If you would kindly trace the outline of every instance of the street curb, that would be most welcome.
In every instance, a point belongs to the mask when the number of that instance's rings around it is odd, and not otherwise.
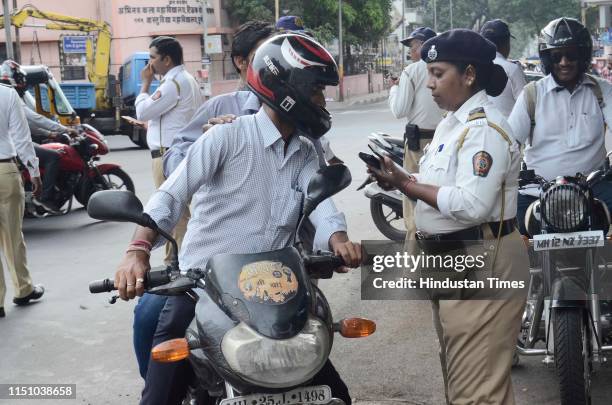
[[[335,110],[341,110],[350,108],[355,106],[362,105],[372,104],[388,100],[388,94],[387,90],[382,92],[373,94],[369,96],[363,97],[358,97],[352,100],[348,99],[343,102],[332,101],[334,102],[327,105],[330,111]]]

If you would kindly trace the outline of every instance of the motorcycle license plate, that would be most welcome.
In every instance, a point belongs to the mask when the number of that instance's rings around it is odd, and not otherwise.
[[[286,405],[309,404],[327,404],[332,398],[331,390],[329,386],[323,385],[318,386],[302,387],[287,392],[272,394],[254,394],[221,400],[220,405]]]
[[[534,251],[554,250],[576,248],[588,248],[604,246],[604,236],[603,231],[599,230],[600,231],[586,231],[570,233],[556,233],[536,235],[533,237],[534,247]]]

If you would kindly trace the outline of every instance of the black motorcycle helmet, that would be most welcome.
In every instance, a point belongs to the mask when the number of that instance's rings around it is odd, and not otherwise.
[[[312,138],[317,139],[327,132],[331,126],[331,116],[327,110],[311,102],[312,91],[319,85],[337,86],[339,81],[338,67],[330,53],[321,45],[312,38],[301,34],[291,32],[272,37],[259,46],[248,69],[247,76],[247,82],[250,89],[258,95],[259,99]]]
[[[18,63],[12,60],[5,60],[0,67],[0,82],[11,86],[16,89],[21,97],[27,88],[26,73],[21,67]]]
[[[545,75],[551,73],[553,64],[550,55],[550,50],[558,48],[563,48],[571,46],[577,47],[581,53],[579,70],[581,74],[590,70],[592,55],[592,40],[589,31],[577,20],[572,18],[562,17],[549,22],[542,30],[539,37],[538,44],[539,55]]]

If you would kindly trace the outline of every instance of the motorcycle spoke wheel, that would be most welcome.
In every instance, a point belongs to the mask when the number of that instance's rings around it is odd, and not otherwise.
[[[393,240],[404,240],[406,236],[406,232],[403,217],[395,211],[392,208],[374,200],[370,200],[370,209],[373,220],[378,230],[387,238]]]

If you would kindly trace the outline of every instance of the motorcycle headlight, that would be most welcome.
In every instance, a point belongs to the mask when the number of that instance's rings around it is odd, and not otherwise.
[[[574,184],[553,185],[549,190],[546,191],[543,197],[541,210],[543,218],[547,224],[551,226],[555,232],[571,232],[576,231],[583,227],[588,217],[588,201],[587,197],[580,187]]]
[[[229,366],[246,381],[256,385],[271,388],[280,388],[298,385],[312,378],[323,366],[328,357],[331,346],[331,338],[329,330],[322,321],[314,317],[309,317],[302,331],[297,335],[288,339],[270,339],[259,334],[243,322],[239,324],[225,334],[221,344],[221,350]]]

